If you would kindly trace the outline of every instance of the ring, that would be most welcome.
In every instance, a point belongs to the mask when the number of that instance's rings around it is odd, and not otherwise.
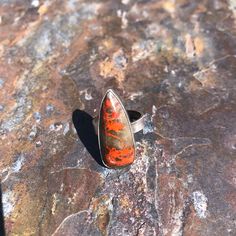
[[[123,104],[117,94],[110,88],[106,93],[102,100],[99,112],[99,116],[93,119],[93,124],[97,132],[101,157],[104,165],[109,168],[120,168],[125,167],[133,163],[135,159],[136,145],[135,147],[134,133],[135,133],[143,129],[144,125],[144,116],[139,112],[131,110],[126,111]]]

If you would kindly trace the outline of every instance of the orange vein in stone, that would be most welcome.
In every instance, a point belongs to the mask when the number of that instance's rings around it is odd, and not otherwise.
[[[134,150],[131,146],[131,148],[121,149],[123,150],[118,150],[114,148],[108,148],[107,146],[108,152],[106,156],[106,159],[109,164],[110,165],[121,166],[125,165],[130,164],[133,162],[134,158]]]
[[[122,143],[124,143],[119,137],[110,133],[106,132],[106,135],[116,139],[120,141]]]
[[[122,130],[124,127],[125,126],[121,123],[117,121],[109,121],[111,122],[107,122],[106,125],[107,130],[118,131]]]

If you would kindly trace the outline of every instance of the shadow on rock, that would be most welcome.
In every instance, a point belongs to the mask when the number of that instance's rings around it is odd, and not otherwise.
[[[76,129],[78,136],[83,144],[87,150],[98,164],[104,167],[105,167],[102,162],[99,149],[98,138],[95,132],[95,130],[92,122],[94,118],[84,111],[80,110],[75,110],[73,113],[72,118],[74,126]]]
[[[1,185],[0,187],[0,234],[1,236],[5,236],[5,231],[4,222],[3,207],[2,198],[2,194]]]

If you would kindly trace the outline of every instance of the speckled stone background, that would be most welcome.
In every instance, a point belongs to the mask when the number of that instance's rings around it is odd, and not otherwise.
[[[0,0],[0,166],[2,197],[6,235],[98,236],[102,235],[121,236],[221,236],[236,235],[236,50],[236,0],[201,0],[197,1],[177,0],[99,0]],[[122,97],[127,109],[138,109],[147,115],[145,129],[136,136],[137,146],[137,159],[131,167],[120,170],[110,170],[101,166],[93,154],[93,147],[88,151],[79,137],[84,122],[91,122],[91,116],[96,116],[102,96],[108,88],[112,88]]]

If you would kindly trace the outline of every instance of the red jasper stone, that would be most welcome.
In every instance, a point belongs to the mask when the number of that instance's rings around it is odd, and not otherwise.
[[[119,98],[114,92],[113,90],[108,90],[103,99],[100,111],[99,128],[99,142],[101,154],[103,162],[107,167],[111,168],[115,168],[124,167],[128,165],[132,164],[135,158],[135,147],[133,134],[131,126],[128,115]]]

